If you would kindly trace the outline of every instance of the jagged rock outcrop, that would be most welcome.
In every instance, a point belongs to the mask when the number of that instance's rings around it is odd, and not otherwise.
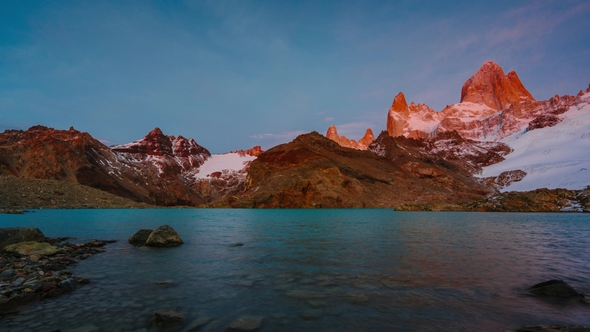
[[[186,139],[182,136],[177,137],[164,135],[159,128],[155,128],[142,139],[131,143],[120,145],[112,146],[111,150],[120,156],[126,157],[135,161],[148,161],[154,164],[158,167],[158,171],[162,176],[175,175],[184,171],[190,171],[198,167],[203,164],[206,158],[211,156],[209,151],[196,143],[194,139]]]
[[[525,100],[534,102],[535,100],[519,79],[515,71],[511,71],[506,75],[501,67],[493,61],[486,61],[477,72],[464,83],[461,92],[461,103],[466,102],[470,102],[478,104],[484,104],[497,111],[502,110],[514,105],[518,105]]]
[[[264,152],[261,147],[262,146],[254,146],[253,148],[246,150],[238,150],[230,152],[231,153],[237,153],[241,156],[251,156],[256,157],[260,155],[260,154]]]
[[[395,97],[388,113],[386,126],[388,134],[393,137],[400,136],[404,136],[417,139],[430,137],[436,126],[440,121],[440,115],[425,104],[418,104],[412,103],[408,106],[404,95],[401,91]]]
[[[306,208],[317,207],[387,207],[396,206],[404,202],[427,202],[443,200],[451,202],[472,201],[493,192],[450,162],[436,158],[436,154],[428,155],[421,152],[424,142],[400,137],[398,142],[383,132],[370,147],[378,146],[380,155],[373,152],[345,148],[318,133],[314,132],[297,137],[293,142],[274,147],[260,155],[250,166],[245,189],[231,198],[213,203],[209,206]]]
[[[327,130],[326,137],[336,142],[341,146],[361,150],[366,150],[368,147],[375,139],[372,130],[369,128],[367,129],[364,135],[358,142],[354,140],[350,139],[344,136],[339,136],[335,125],[331,125]]]

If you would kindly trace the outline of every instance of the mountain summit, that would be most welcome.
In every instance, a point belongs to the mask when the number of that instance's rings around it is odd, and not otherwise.
[[[479,70],[464,83],[461,92],[461,102],[483,103],[493,109],[498,110],[502,110],[507,108],[511,105],[518,105],[523,100],[536,101],[528,90],[523,85],[515,71],[510,71],[506,76],[500,66],[492,61],[488,61],[483,64]]]

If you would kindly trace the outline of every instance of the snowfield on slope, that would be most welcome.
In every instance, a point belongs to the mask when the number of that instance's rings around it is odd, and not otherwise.
[[[556,189],[554,188],[583,189],[590,184],[590,92],[581,97],[581,102],[573,106],[566,112],[561,115],[563,121],[555,126],[516,133],[501,140],[512,148],[513,152],[507,155],[504,161],[484,168],[481,177],[496,176],[505,171],[516,170],[522,170],[528,174],[519,182],[515,182],[500,191],[527,191],[542,188]]]
[[[199,167],[199,172],[195,175],[195,179],[202,179],[209,178],[211,173],[218,172],[222,172],[226,170],[237,172],[243,169],[250,162],[256,159],[256,157],[248,155],[241,156],[237,153],[228,153],[224,154],[215,154],[205,160],[204,164]]]

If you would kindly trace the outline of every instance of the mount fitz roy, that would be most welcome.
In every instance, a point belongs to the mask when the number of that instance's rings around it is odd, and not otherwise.
[[[26,130],[8,130],[0,135],[0,179],[43,179],[70,182],[91,187],[139,202],[163,206],[244,207],[392,207],[409,210],[542,211],[590,211],[590,87],[574,96],[557,96],[545,101],[536,101],[513,71],[507,74],[494,62],[488,61],[462,85],[460,103],[450,105],[438,112],[423,104],[408,103],[400,91],[386,114],[385,129],[376,138],[370,127],[359,141],[339,135],[336,127],[332,124],[324,137],[316,132],[301,135],[291,142],[262,151],[260,147],[214,155],[191,138],[167,136],[157,127],[143,138],[131,143],[107,147],[89,134],[72,129],[58,130],[37,125]],[[23,193],[23,199],[0,200],[0,207],[32,207]]]

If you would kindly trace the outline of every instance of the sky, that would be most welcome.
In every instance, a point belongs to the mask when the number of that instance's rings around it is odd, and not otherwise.
[[[0,12],[0,130],[23,129],[39,124],[58,129],[74,128],[87,132],[107,145],[127,143],[141,138],[157,126],[167,135],[190,137],[215,154],[261,145],[265,149],[290,141],[298,135],[314,131],[324,134],[331,124],[336,124],[339,134],[358,140],[369,127],[377,134],[386,128],[387,113],[395,95],[401,91],[409,102],[424,103],[439,112],[447,105],[460,102],[461,85],[487,60],[495,61],[507,72],[514,69],[525,86],[538,101],[557,95],[575,94],[590,84],[590,1],[580,1],[329,1],[147,1],[37,1],[3,0]]]

